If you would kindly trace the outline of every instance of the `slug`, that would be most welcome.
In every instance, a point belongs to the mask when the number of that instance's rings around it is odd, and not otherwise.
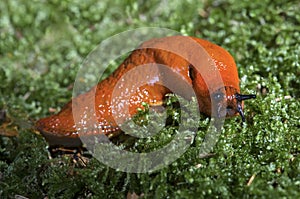
[[[180,78],[193,88],[197,98],[200,112],[208,116],[229,117],[240,115],[244,122],[245,118],[243,111],[243,100],[254,98],[257,95],[240,95],[239,80],[236,64],[232,56],[223,48],[208,41],[194,37],[180,36],[170,36],[168,37],[152,39],[143,43],[129,55],[111,75],[93,87],[87,92],[79,95],[66,104],[59,113],[36,121],[36,127],[46,139],[51,146],[55,146],[76,147],[81,145],[78,133],[78,127],[73,118],[74,107],[76,107],[76,117],[81,118],[95,117],[96,125],[101,131],[95,131],[95,129],[87,130],[86,136],[101,133],[108,135],[113,135],[121,131],[118,125],[137,113],[137,108],[143,108],[142,103],[145,102],[154,107],[162,105],[166,95],[173,92],[161,83],[165,77],[157,75],[158,65],[162,65],[166,66],[178,75],[179,79],[175,81],[176,87],[183,91],[181,94],[186,98],[184,84],[179,83]],[[220,88],[215,85],[215,81],[213,77],[209,77],[205,82],[200,70],[196,67],[197,63],[192,63],[184,57],[194,57],[201,59],[203,53],[192,47],[187,40],[201,46],[212,59],[214,66],[208,65],[205,70],[217,70],[221,77],[224,85]],[[155,77],[152,81],[137,88],[134,93],[118,92],[118,88],[126,88],[136,81],[146,78],[145,74],[151,74]],[[211,109],[212,100],[216,101],[219,107],[214,110]],[[170,48],[182,52],[185,56],[178,55],[178,53],[165,50]],[[125,108],[129,110],[118,118],[118,111],[122,112]],[[124,83],[124,75],[129,72],[131,74]],[[94,113],[89,111],[90,108],[95,109]],[[113,109],[113,104],[117,105],[117,109]],[[221,109],[226,111],[221,114]],[[143,70],[132,70],[139,68]]]

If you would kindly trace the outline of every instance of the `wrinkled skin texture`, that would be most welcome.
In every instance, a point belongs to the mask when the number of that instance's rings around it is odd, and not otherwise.
[[[102,133],[106,135],[115,134],[120,132],[119,125],[130,118],[137,113],[137,108],[143,108],[142,102],[146,102],[151,106],[161,106],[167,93],[173,92],[163,85],[166,80],[166,75],[171,76],[173,80],[172,84],[179,90],[179,94],[188,99],[192,97],[185,93],[185,86],[191,86],[196,94],[200,111],[206,115],[220,117],[231,117],[239,114],[243,117],[242,111],[243,105],[242,100],[236,97],[240,92],[238,75],[236,65],[233,58],[227,51],[220,47],[205,40],[193,37],[175,36],[155,39],[144,42],[138,49],[134,50],[124,62],[107,78],[93,87],[91,90],[74,98],[68,103],[63,108],[58,114],[48,117],[40,119],[36,124],[37,129],[45,136],[50,145],[75,146],[79,146],[81,143],[78,137],[78,130],[89,122],[94,126],[96,125],[95,129],[89,129],[85,131],[85,136]],[[207,54],[212,60],[215,66],[208,66],[205,69],[196,67],[198,62],[191,63],[177,52],[183,53],[185,57],[198,58],[204,53],[195,49],[186,43],[187,39],[204,49]],[[215,78],[208,74],[205,79],[199,70],[206,70],[210,74],[214,71],[218,71],[221,76],[224,85],[220,88],[215,82]],[[133,88],[131,85],[148,78],[146,77],[151,76],[150,83]],[[173,73],[166,71],[162,72],[160,64],[169,67]],[[84,118],[88,118],[82,123],[74,123],[74,114],[80,122]],[[216,104],[212,109],[212,99]],[[124,79],[125,73],[129,75]],[[164,49],[176,49],[168,51]],[[132,92],[127,90],[135,90]]]

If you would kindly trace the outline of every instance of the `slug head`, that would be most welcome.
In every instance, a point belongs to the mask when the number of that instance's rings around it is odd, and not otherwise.
[[[241,117],[243,122],[245,121],[245,117],[243,111],[243,101],[249,99],[256,98],[256,95],[247,95],[239,94],[238,90],[235,88],[226,86],[223,88],[219,89],[211,95],[211,99],[213,102],[212,111],[212,115],[218,117],[218,118],[223,117],[232,117],[238,115],[242,116]]]
[[[249,99],[256,98],[256,95],[246,95],[240,94],[240,90],[238,84],[239,81],[235,80],[234,82],[230,82],[227,77],[228,75],[221,74],[224,81],[224,87],[218,89],[211,93],[209,91],[206,83],[203,79],[200,73],[197,73],[193,66],[189,66],[189,76],[192,80],[192,84],[197,96],[200,111],[206,115],[215,117],[219,118],[226,117],[231,117],[239,115],[242,117],[242,121],[245,122],[245,117],[243,111],[243,101]],[[237,71],[233,71],[236,73],[231,75],[234,76],[237,74]]]

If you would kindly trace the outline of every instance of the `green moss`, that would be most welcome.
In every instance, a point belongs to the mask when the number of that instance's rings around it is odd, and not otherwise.
[[[9,127],[1,126],[1,133],[13,129],[18,131],[19,137],[10,137],[0,136],[0,198],[15,198],[15,194],[31,198],[114,198],[124,198],[128,192],[143,194],[145,198],[280,198],[299,198],[300,182],[300,99],[300,73],[299,56],[300,16],[298,12],[300,8],[298,1],[235,1],[212,0],[206,1],[174,1],[170,4],[159,1],[69,1],[65,0],[39,1],[12,0],[0,2],[0,109],[6,110],[8,119],[4,121],[0,120],[0,124],[9,123]],[[199,159],[199,150],[210,119],[202,117],[199,126],[199,130],[189,149],[178,159],[170,165],[153,173],[133,174],[117,171],[105,166],[92,157],[86,165],[82,165],[77,157],[65,155],[50,159],[45,140],[30,129],[32,121],[50,114],[49,107],[58,110],[72,97],[72,86],[79,67],[84,57],[102,40],[121,31],[144,26],[154,26],[170,28],[186,34],[207,39],[222,46],[231,52],[237,63],[243,93],[257,93],[257,99],[245,102],[246,123],[241,125],[241,118],[227,119],[217,144],[207,157]],[[160,134],[150,139],[135,141],[132,151],[148,151],[165,145],[176,133],[176,128],[163,128]],[[174,109],[170,109],[170,115],[176,119]]]

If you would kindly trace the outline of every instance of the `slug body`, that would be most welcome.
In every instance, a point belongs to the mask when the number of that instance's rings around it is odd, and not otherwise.
[[[166,94],[173,92],[164,85],[166,78],[165,72],[170,76],[174,76],[172,84],[180,91],[179,94],[186,98],[190,98],[190,96],[184,92],[186,85],[192,87],[196,95],[198,102],[200,111],[208,116],[229,117],[240,115],[244,122],[243,105],[243,100],[252,98],[256,95],[241,95],[240,93],[238,72],[233,58],[227,51],[220,47],[207,41],[198,38],[181,36],[172,36],[170,37],[155,39],[144,42],[140,47],[133,51],[111,75],[96,85],[86,93],[79,95],[66,104],[58,114],[41,119],[36,123],[36,127],[51,145],[58,145],[72,147],[81,145],[78,133],[78,129],[90,122],[94,128],[86,129],[85,134],[87,136],[101,133],[107,135],[114,134],[121,131],[118,124],[121,124],[129,118],[136,114],[138,108],[143,108],[142,102],[145,102],[154,107],[162,105]],[[203,74],[197,69],[194,62],[192,63],[187,59],[182,57],[191,57],[201,58],[201,52],[197,51],[187,44],[187,39],[192,42],[202,47],[211,58],[215,65],[204,68],[207,72],[218,71],[222,79],[224,85],[222,87],[214,86],[214,78],[209,76],[204,80]],[[181,56],[176,52],[165,50],[165,49],[179,49],[186,56]],[[168,71],[162,72],[161,64],[172,70],[174,74],[169,73]],[[138,82],[143,82],[146,78],[147,82],[134,88],[130,86]],[[217,108],[212,110],[212,99],[217,104]],[[79,118],[75,120],[83,122],[75,122],[74,117]],[[210,87],[210,81],[213,86]]]

